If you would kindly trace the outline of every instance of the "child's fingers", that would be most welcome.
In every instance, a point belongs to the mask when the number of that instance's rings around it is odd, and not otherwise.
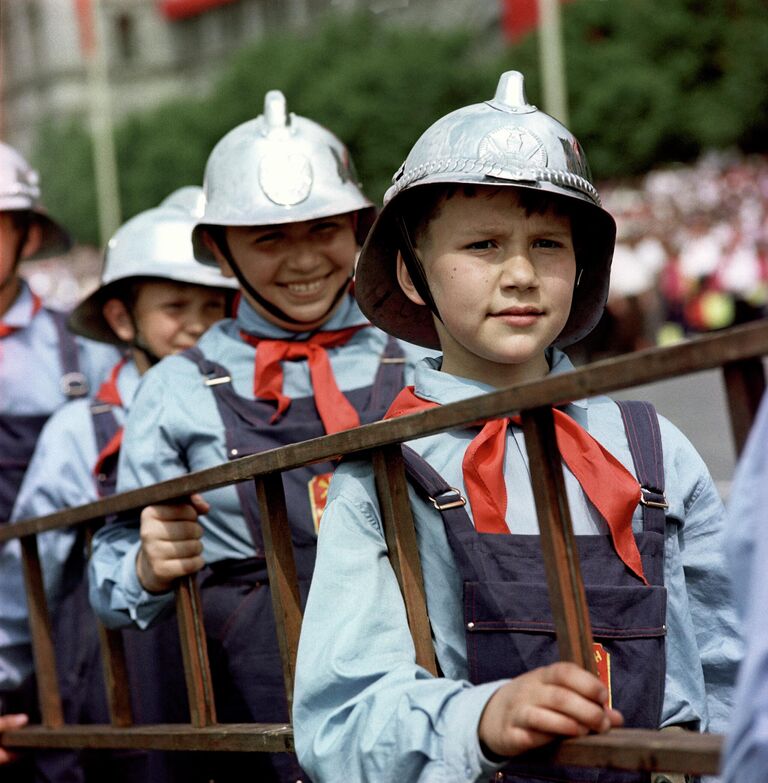
[[[140,536],[144,545],[148,545],[152,542],[170,542],[190,540],[199,540],[203,534],[203,527],[196,521],[164,521],[149,519],[141,523]]]
[[[28,716],[23,714],[12,714],[8,715],[0,716],[0,732],[7,731],[24,726],[28,721]],[[17,756],[13,753],[0,746],[0,765],[8,763],[14,760]]]
[[[543,682],[564,687],[579,694],[585,698],[593,701],[601,705],[607,704],[608,698],[608,691],[601,681],[594,675],[576,664],[568,662],[559,662],[540,669]]]
[[[169,540],[154,541],[147,545],[146,549],[147,555],[152,562],[192,558],[202,554],[203,550],[202,542],[198,539],[183,539],[179,540]]]
[[[190,496],[190,502],[195,509],[198,514],[207,514],[210,509],[210,505],[200,494],[196,493]]]
[[[601,704],[583,696],[579,693],[569,688],[557,685],[549,685],[542,690],[536,706],[543,709],[549,714],[561,716],[565,723],[581,726],[588,730],[599,732],[607,731],[611,726],[611,722],[606,710]],[[556,729],[552,729],[548,723],[544,725],[534,725],[533,727],[543,731],[559,733],[566,733]],[[567,733],[573,734],[572,727]]]
[[[184,520],[195,521],[199,513],[194,505],[190,502],[186,503],[160,504],[149,506],[144,509],[141,516],[142,521],[154,519],[164,521],[180,521]]]

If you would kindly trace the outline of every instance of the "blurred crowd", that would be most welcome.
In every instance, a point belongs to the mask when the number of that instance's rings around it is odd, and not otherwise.
[[[707,154],[693,165],[655,170],[633,184],[604,183],[600,189],[605,207],[617,218],[618,234],[612,269],[608,310],[600,327],[583,347],[586,359],[595,359],[649,346],[674,342],[688,335],[725,328],[764,316],[768,299],[768,157],[719,152]]]

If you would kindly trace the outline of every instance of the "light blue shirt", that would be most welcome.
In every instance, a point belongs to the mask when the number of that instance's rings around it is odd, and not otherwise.
[[[746,644],[745,656],[739,673],[733,717],[729,728],[724,757],[724,783],[764,783],[768,777],[768,622],[765,617],[768,604],[768,395],[763,401],[735,475],[728,507],[729,535],[728,557],[734,584],[734,589]]]
[[[484,707],[501,682],[473,686],[469,682],[462,608],[463,588],[439,513],[410,491],[436,653],[444,678],[433,678],[416,664],[401,594],[388,558],[370,464],[353,460],[342,462],[331,483],[319,539],[317,561],[300,638],[293,715],[296,747],[301,764],[315,781],[474,781],[495,769],[481,755],[476,729]],[[714,731],[723,729],[731,701],[731,688],[740,652],[723,557],[723,506],[704,463],[688,441],[669,421],[659,418],[664,448],[666,495],[669,505],[665,549],[665,582],[668,592],[666,654],[667,664],[662,725],[691,722]],[[511,530],[534,535],[538,528],[523,437],[519,428],[510,426],[504,459]],[[607,396],[573,402],[563,408],[635,474],[618,407]],[[461,430],[425,437],[410,444],[453,486],[466,493],[460,462],[477,430]],[[444,404],[490,392],[491,387],[439,371],[439,360],[428,359],[417,366],[415,385],[419,397]],[[565,466],[566,487],[576,534],[605,533],[607,529]],[[552,374],[573,369],[565,354],[552,353]],[[642,527],[639,507],[632,520],[636,531]]]
[[[62,371],[57,328],[49,312],[42,308],[33,318],[33,300],[32,293],[27,283],[21,280],[21,290],[15,301],[2,317],[3,323],[18,329],[0,341],[0,414],[23,415],[49,414],[69,400],[60,389]],[[98,385],[120,356],[116,347],[76,337],[80,369],[88,381],[91,393],[95,392]]]
[[[197,366],[182,356],[167,357],[143,377],[125,432],[118,470],[118,491],[125,491],[227,462],[224,427],[211,388],[206,386]],[[140,547],[138,518],[103,527],[95,537],[90,566],[91,602],[101,619],[112,628],[134,623],[143,629],[173,604],[173,593],[149,594],[141,588],[134,564]],[[240,330],[271,339],[304,339],[308,337],[285,331],[258,315],[243,297],[235,320],[222,320],[203,335],[198,344],[204,354],[228,369],[237,395],[253,400],[255,349],[240,338]],[[255,551],[241,511],[235,486],[226,487],[203,494],[212,507],[209,514],[199,518],[204,528],[204,556],[207,562],[254,556]],[[338,387],[345,391],[368,386],[373,382],[388,336],[374,327],[359,330],[344,346],[326,349]],[[283,362],[284,393],[294,399],[313,395],[307,360]],[[322,330],[336,330],[367,323],[352,297],[346,297]],[[416,360],[424,356],[426,350],[403,343],[406,359],[406,378]]]
[[[98,455],[96,438],[88,399],[79,399],[66,404],[50,417],[42,431],[13,509],[12,522],[43,515],[98,500],[98,493],[93,471]],[[19,541],[13,538],[0,549],[0,570],[2,590],[0,594],[0,692],[14,690],[32,673],[33,663]],[[38,535],[38,546],[50,613],[55,612],[62,595],[64,569],[77,536],[77,528],[67,528]],[[125,408],[113,408],[118,424],[122,424],[138,384],[139,374],[134,362],[128,362],[119,373],[117,386]]]

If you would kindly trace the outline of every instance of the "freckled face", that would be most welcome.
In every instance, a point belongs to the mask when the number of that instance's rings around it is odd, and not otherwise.
[[[321,219],[263,227],[227,227],[226,235],[232,255],[250,284],[268,301],[290,317],[302,322],[300,326],[280,319],[268,312],[246,292],[242,293],[254,308],[268,320],[288,329],[302,331],[319,326],[331,317],[330,309],[339,290],[352,274],[357,248],[352,214],[343,214]],[[228,263],[217,253],[222,272],[231,274]]]
[[[480,188],[474,197],[458,192],[441,204],[418,248],[433,297],[443,320],[434,319],[443,352],[443,371],[498,386],[542,377],[549,371],[544,353],[561,332],[570,314],[576,268],[570,219],[553,211],[528,214],[519,202],[515,188]],[[423,304],[400,259],[398,273],[403,290],[412,301]]]

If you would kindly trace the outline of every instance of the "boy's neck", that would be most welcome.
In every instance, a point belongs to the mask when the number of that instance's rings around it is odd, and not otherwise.
[[[21,283],[19,277],[13,274],[0,284],[0,317],[4,316],[14,303],[21,290]]]
[[[551,370],[545,353],[540,355],[522,364],[508,364],[492,362],[481,357],[472,357],[469,361],[464,355],[461,362],[454,361],[450,354],[444,354],[440,371],[498,388],[502,388],[544,378]]]

